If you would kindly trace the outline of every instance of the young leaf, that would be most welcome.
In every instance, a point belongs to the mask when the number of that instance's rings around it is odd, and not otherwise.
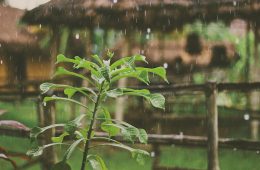
[[[65,88],[64,90],[64,94],[68,96],[68,98],[72,98],[72,96],[78,91],[76,89],[72,88]]]
[[[105,66],[101,68],[100,71],[102,75],[108,83],[109,81],[110,83],[110,74],[109,67],[107,66]]]
[[[98,55],[91,55],[92,58],[99,64],[100,64],[101,67],[103,64],[101,60]]]
[[[51,138],[52,142],[57,143],[62,143],[65,136],[68,136],[70,134],[67,132],[62,133],[60,136],[56,137],[53,137]]]
[[[66,162],[64,161],[62,161],[57,163],[50,169],[53,170],[71,170],[71,169],[70,165]]]
[[[66,124],[65,125],[64,129],[67,133],[71,135],[74,134],[74,133],[78,128],[80,125],[81,124],[77,124],[75,121],[71,120],[73,121],[70,121]]]

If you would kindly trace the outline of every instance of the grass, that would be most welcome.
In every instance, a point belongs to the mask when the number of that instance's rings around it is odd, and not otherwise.
[[[161,147],[162,154],[160,158],[160,164],[164,166],[173,166],[191,168],[198,168],[206,169],[207,163],[207,153],[205,149],[199,148],[188,148],[173,146],[166,147]],[[221,170],[258,170],[260,166],[260,156],[259,152],[247,151],[221,149],[219,153],[220,162]],[[153,158],[148,158],[145,165],[140,165],[135,162],[131,157],[129,153],[114,149],[108,148],[101,148],[94,151],[99,153],[104,158],[105,162],[110,170],[150,170],[152,165]],[[1,119],[11,119],[19,121],[25,124],[29,127],[35,126],[37,121],[36,114],[36,106],[34,101],[30,100],[25,101],[21,103],[9,104],[11,103],[0,103],[0,109],[5,109],[9,112],[1,116]],[[24,153],[30,148],[29,140],[25,139],[10,137],[0,136],[0,146],[12,151],[22,152]],[[57,115],[58,122],[68,121],[70,117],[67,112],[67,106],[63,103],[59,103],[57,106],[58,110]],[[72,156],[69,162],[75,170],[79,169],[82,156],[82,154],[78,149]],[[1,169],[7,170],[11,170],[13,168],[7,162],[0,160]],[[57,147],[57,152],[60,160],[65,149]],[[38,164],[28,169],[29,170],[40,170],[39,164]],[[17,158],[15,159],[20,166],[25,162]]]

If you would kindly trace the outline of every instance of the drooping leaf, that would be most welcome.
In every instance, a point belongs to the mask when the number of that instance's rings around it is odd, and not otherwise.
[[[71,170],[71,166],[65,161],[62,161],[57,163],[50,169],[53,170]]]
[[[148,140],[148,136],[145,130],[143,129],[139,129],[139,133],[138,137],[140,142],[146,144]]]
[[[122,133],[124,139],[133,143],[135,139],[139,136],[139,132],[137,128],[133,127],[127,127],[123,129],[121,129],[121,133]]]
[[[168,81],[166,75],[166,71],[164,67],[157,67],[155,68],[151,68],[147,69],[148,71],[157,75],[162,78],[162,79],[168,83]]]
[[[107,170],[107,168],[103,160],[100,156],[96,155],[89,155],[88,158],[87,158],[90,163],[90,164],[93,169],[94,170]]]
[[[89,108],[81,103],[75,100],[71,99],[68,98],[60,97],[54,95],[50,97],[45,97],[43,101],[44,103],[55,100],[69,101],[70,102],[75,103],[89,110]]]
[[[159,108],[165,110],[165,100],[164,96],[158,93],[156,93],[148,95],[147,99],[149,100],[154,107]]]
[[[143,165],[145,162],[145,157],[149,156],[150,154],[146,151],[138,149],[134,149],[131,153],[132,153],[132,157],[140,164]]]
[[[72,143],[71,145],[65,153],[64,156],[64,160],[63,158],[64,161],[69,159],[72,153],[79,144],[83,141],[84,141],[84,138],[80,138],[82,139],[79,139]]]
[[[39,146],[37,147],[30,149],[32,150],[27,151],[26,155],[27,154],[29,156],[34,156],[34,157],[42,155],[44,148],[45,147]]]
[[[121,88],[117,88],[106,92],[107,96],[111,97],[116,98],[123,95],[124,94],[122,89]]]
[[[67,75],[77,77],[87,81],[91,84],[94,85],[93,82],[86,77],[80,74],[73,72],[69,71],[62,67],[58,67],[58,68],[55,73],[54,76],[55,77],[61,75]]]

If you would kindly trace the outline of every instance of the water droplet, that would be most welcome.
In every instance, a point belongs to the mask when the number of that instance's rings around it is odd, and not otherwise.
[[[166,70],[168,67],[168,63],[164,63],[163,66]]]
[[[155,152],[153,150],[151,153],[151,157],[155,157]]]
[[[79,39],[79,34],[78,32],[75,36],[76,39]]]
[[[147,28],[147,33],[150,33],[151,32],[151,28]]]
[[[244,120],[249,120],[250,119],[250,115],[248,114],[244,114]]]

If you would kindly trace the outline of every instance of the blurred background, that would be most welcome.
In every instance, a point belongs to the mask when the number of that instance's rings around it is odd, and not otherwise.
[[[105,55],[108,48],[115,53],[115,59],[136,54],[145,55],[150,67],[164,67],[167,71],[168,85],[155,77],[151,77],[151,86],[158,87],[193,84],[198,85],[213,81],[219,83],[246,83],[259,82],[260,78],[259,47],[259,30],[260,2],[252,0],[119,0],[0,0],[0,121],[0,127],[6,128],[5,120],[15,120],[30,128],[39,125],[47,125],[53,122],[62,122],[71,120],[84,111],[76,106],[60,102],[56,102],[55,113],[49,122],[43,122],[39,113],[39,85],[44,82],[52,82],[69,84],[77,86],[88,85],[84,81],[69,77],[52,77],[56,67],[55,62],[57,55],[61,53],[68,57],[78,56],[88,59],[91,54]],[[125,97],[120,98],[115,101],[109,101],[109,108],[115,118],[129,122],[137,127],[146,129],[150,134],[170,134],[182,136],[207,136],[207,111],[205,103],[206,99],[203,92],[194,91],[184,92],[180,91],[162,90],[166,98],[166,108],[165,112],[151,108],[145,100],[139,98]],[[254,90],[245,92],[241,89],[237,91],[220,91],[217,96],[218,122],[219,137],[224,139],[229,138],[254,142],[255,149],[219,148],[219,165],[221,170],[258,170],[260,166],[259,124],[259,102],[260,93]],[[172,143],[165,145],[151,145],[141,146],[150,151],[152,156],[144,165],[138,165],[135,161],[130,159],[130,154],[113,149],[98,149],[110,170],[146,170],[151,169],[164,170],[207,169],[207,147]],[[24,155],[31,145],[29,139],[7,135],[0,129],[0,158],[3,153],[12,164],[0,159],[1,169],[6,170],[13,169],[12,163],[21,169],[38,170],[45,169],[41,158],[32,159]],[[127,86],[142,87],[146,85],[129,79],[121,79],[117,85],[122,87]],[[79,169],[82,153],[79,151],[72,155],[70,162],[74,169]],[[55,148],[57,159],[61,159],[64,148]],[[74,69],[68,65],[62,65],[68,69]],[[244,148],[250,147],[252,143]]]

